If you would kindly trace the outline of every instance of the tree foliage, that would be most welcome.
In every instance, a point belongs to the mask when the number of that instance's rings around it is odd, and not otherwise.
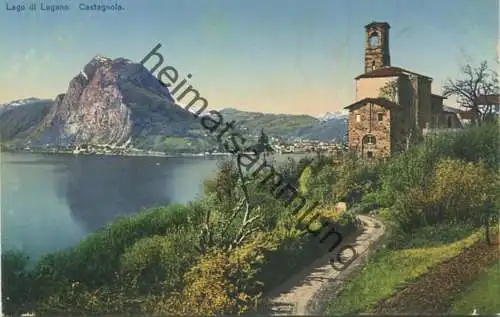
[[[398,81],[396,80],[391,80],[386,83],[379,91],[379,97],[385,98],[395,103],[399,102],[398,101]]]

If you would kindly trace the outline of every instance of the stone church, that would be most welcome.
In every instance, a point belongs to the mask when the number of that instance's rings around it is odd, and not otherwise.
[[[349,111],[348,122],[348,144],[349,150],[358,152],[363,158],[386,157],[405,151],[411,143],[419,141],[426,132],[436,129],[456,129],[462,127],[459,118],[453,108],[444,107],[443,103],[444,97],[431,93],[432,78],[399,67],[391,66],[389,44],[389,24],[384,22],[373,22],[365,26],[364,73],[356,77],[356,102],[344,108]]]

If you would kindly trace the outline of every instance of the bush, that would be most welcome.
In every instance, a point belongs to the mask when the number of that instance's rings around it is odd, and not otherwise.
[[[166,236],[161,236],[157,235],[138,240],[135,244],[126,249],[120,260],[122,274],[126,280],[129,291],[134,290],[135,295],[141,295],[158,294],[162,292],[172,292],[181,289],[183,283],[182,276],[199,255],[194,245],[196,242],[195,235],[189,232],[179,230]]]
[[[181,229],[190,232],[196,227],[202,210],[207,207],[200,203],[185,206],[175,205],[142,212],[132,217],[118,219],[107,227],[91,235],[72,248],[65,251],[49,254],[41,258],[34,268],[30,270],[20,268],[27,263],[25,258],[18,254],[7,253],[2,255],[3,265],[3,281],[11,281],[4,289],[4,295],[9,297],[6,306],[6,311],[27,311],[26,307],[38,302],[38,309],[46,311],[53,305],[58,312],[75,312],[76,307],[84,309],[73,301],[85,303],[96,309],[89,301],[97,294],[113,296],[124,296],[144,289],[143,284],[135,290],[129,283],[126,292],[121,293],[125,281],[129,282],[139,275],[153,271],[152,267],[159,264],[152,249],[152,241],[148,246],[148,240],[142,241],[139,245],[151,247],[139,252],[140,247],[133,247],[137,242],[152,236],[169,236],[167,244],[171,243],[181,247],[175,250],[165,247],[162,252],[172,254],[165,257],[176,260],[174,253],[182,251],[183,257],[192,255],[185,249],[190,247],[194,250],[189,234],[179,234]],[[173,264],[173,260],[166,266],[174,271],[180,267]],[[121,267],[125,258],[129,266]],[[173,277],[172,283],[177,285],[178,281]],[[109,298],[101,300],[108,302],[114,302]],[[98,307],[107,307],[106,305],[97,303]],[[186,261],[180,260],[181,265],[186,265]],[[153,256],[150,260],[143,257]]]
[[[2,255],[2,300],[4,312],[6,314],[16,314],[23,313],[30,310],[30,303],[32,302],[30,286],[32,285],[32,278],[28,269],[29,257],[21,252],[15,251],[8,251]]]
[[[444,159],[439,162],[430,177],[426,187],[416,187],[412,188],[398,199],[393,209],[394,218],[403,229],[408,229],[451,220],[464,221],[472,221],[477,225],[481,224],[484,214],[489,212],[486,202],[498,200],[498,192],[499,180],[497,175],[492,173],[482,164],[476,164],[458,160]]]
[[[216,250],[201,257],[198,263],[191,268],[184,276],[186,285],[182,292],[174,293],[164,297],[151,297],[143,306],[143,311],[149,313],[183,315],[205,315],[240,314],[252,308],[256,300],[260,295],[260,288],[256,282],[255,275],[259,267],[264,261],[264,251],[275,249],[275,243],[265,234],[260,234],[255,240],[229,252]]]
[[[481,126],[476,126],[465,129],[461,133],[446,134],[429,137],[421,144],[410,149],[397,157],[393,158],[382,171],[380,176],[382,183],[381,190],[377,193],[378,197],[378,203],[384,207],[390,207],[396,202],[397,198],[406,193],[412,188],[422,187],[426,187],[429,179],[428,175],[432,173],[436,164],[440,159],[445,158],[458,159],[466,162],[477,163],[482,162],[486,168],[491,169],[493,173],[497,172],[500,162],[500,154],[498,150],[500,147],[500,126],[496,123],[486,123]]]
[[[71,281],[80,281],[90,287],[97,287],[105,285],[114,279],[122,255],[126,248],[131,246],[139,239],[155,235],[166,235],[180,227],[187,226],[191,209],[181,205],[170,205],[170,206],[142,212],[132,217],[119,218],[107,227],[89,236],[69,251],[58,263],[59,274]]]
[[[37,303],[35,311],[37,315],[49,315],[68,316],[94,314],[122,314],[130,310],[132,306],[130,302],[126,297],[124,288],[110,286],[102,287],[93,290],[88,288],[83,284],[79,282],[72,282],[61,286],[56,292],[41,300]]]

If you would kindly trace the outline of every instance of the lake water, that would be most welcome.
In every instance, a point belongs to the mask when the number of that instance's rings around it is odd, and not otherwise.
[[[0,163],[1,187],[1,242],[2,250],[17,249],[22,250],[33,258],[74,245],[88,234],[96,230],[120,215],[130,215],[144,208],[172,203],[185,203],[195,199],[202,193],[203,181],[215,175],[218,158],[187,157],[183,158],[149,157],[87,156],[20,153],[1,153]],[[289,156],[276,156],[276,162],[285,160]]]

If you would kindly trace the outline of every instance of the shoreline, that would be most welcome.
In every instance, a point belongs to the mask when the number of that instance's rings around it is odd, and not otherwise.
[[[220,157],[226,157],[234,154],[228,153],[212,153],[208,154],[204,153],[172,153],[150,152],[136,152],[114,153],[76,153],[68,151],[31,151],[23,150],[1,149],[0,153],[38,154],[50,154],[76,156],[107,156],[130,157],[168,157],[172,158],[195,157],[211,158]],[[293,155],[306,155],[312,153],[304,152],[298,153],[272,153],[272,156]],[[243,154],[252,154],[250,152]]]

